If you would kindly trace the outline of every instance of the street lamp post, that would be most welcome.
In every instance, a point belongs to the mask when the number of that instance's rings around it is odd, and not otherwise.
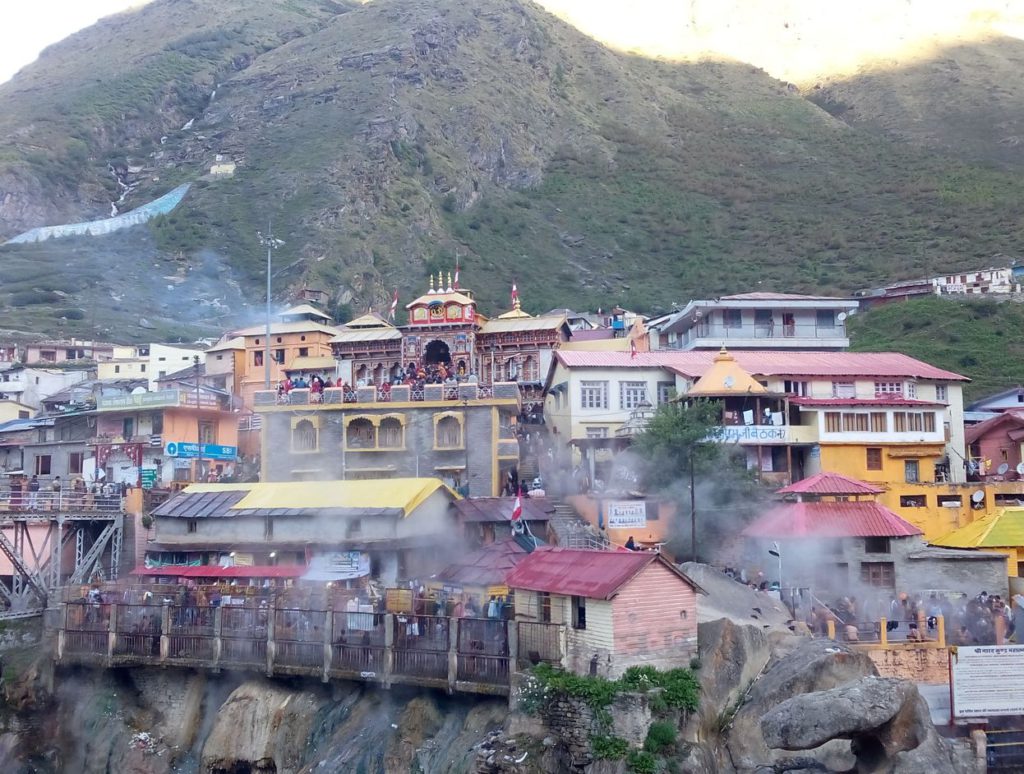
[[[691,531],[692,553],[692,561],[696,563],[698,559],[697,541],[696,514],[695,480],[694,469],[693,450],[691,447],[689,455],[689,482]]]
[[[199,355],[194,355],[193,359],[195,383],[195,403],[197,423],[197,450],[196,473],[195,475],[196,481],[201,482],[203,478],[202,473],[202,415],[200,409],[200,359]]]
[[[771,555],[776,557],[778,561],[778,579],[780,600],[784,602],[783,595],[783,579],[782,556],[780,546],[778,542],[774,541],[768,552]]]
[[[276,239],[272,233],[272,224],[268,219],[268,231],[266,235],[257,231],[257,236],[261,245],[265,246],[267,250],[266,265],[266,319],[264,356],[265,386],[266,391],[271,389],[271,362],[270,358],[271,314],[272,253],[273,250],[278,248],[284,244],[284,240]]]

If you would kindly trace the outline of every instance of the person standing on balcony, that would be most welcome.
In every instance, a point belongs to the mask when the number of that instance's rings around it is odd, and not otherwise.
[[[56,476],[51,483],[52,497],[52,501],[50,505],[50,510],[60,510],[61,506],[62,484],[60,476]]]
[[[38,495],[40,488],[40,483],[36,475],[33,475],[28,484],[28,489],[29,497],[28,506],[30,510],[37,510],[38,506]]]

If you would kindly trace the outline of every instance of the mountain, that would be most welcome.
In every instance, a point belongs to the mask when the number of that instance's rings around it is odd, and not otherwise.
[[[396,285],[404,301],[424,289],[426,273],[452,269],[459,253],[463,284],[476,290],[486,311],[504,307],[514,278],[527,308],[625,306],[653,312],[687,299],[753,289],[840,292],[988,261],[995,253],[1013,254],[1022,239],[1022,148],[1015,143],[1024,95],[1019,78],[1007,77],[1024,55],[1024,43],[1000,32],[1003,16],[970,17],[987,34],[943,48],[937,31],[913,58],[783,81],[720,44],[734,26],[750,39],[760,23],[769,41],[791,34],[787,16],[770,17],[757,0],[732,0],[713,16],[714,3],[694,2],[680,23],[694,36],[688,57],[668,59],[595,41],[571,0],[548,0],[571,24],[526,0],[378,0],[364,4],[311,0],[159,0],[101,22],[52,47],[0,90],[0,236],[7,238],[35,226],[106,217],[121,195],[120,212],[136,207],[187,181],[194,186],[178,210],[127,232],[0,248],[0,326],[24,331],[116,332],[120,338],[210,330],[247,314],[250,293],[258,303],[265,257],[256,235],[268,222],[285,244],[275,253],[278,301],[305,284],[329,289],[336,313],[386,303]],[[816,48],[807,41],[824,30],[798,15],[797,54]],[[217,160],[237,164],[232,177],[208,174]],[[782,6],[810,14],[814,4],[792,0]]]

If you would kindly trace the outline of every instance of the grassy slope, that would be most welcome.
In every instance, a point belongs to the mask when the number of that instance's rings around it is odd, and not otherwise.
[[[852,349],[860,351],[893,350],[903,352],[929,363],[969,376],[973,381],[965,387],[965,396],[970,400],[1024,383],[1024,304],[1009,301],[969,300],[956,301],[937,298],[926,298],[885,305],[850,318]]]
[[[667,64],[611,52],[530,5],[504,0],[380,0],[336,17],[321,1],[237,2],[204,34],[196,28],[212,21],[195,0],[178,0],[80,35],[57,48],[13,87],[0,88],[0,136],[14,137],[30,122],[42,123],[53,138],[81,136],[84,144],[53,152],[12,141],[0,147],[0,180],[6,152],[21,166],[67,178],[67,199],[109,185],[105,160],[161,152],[159,182],[141,187],[136,202],[203,173],[215,152],[226,151],[243,161],[235,178],[200,183],[179,212],[151,226],[158,261],[208,250],[223,262],[222,273],[256,289],[262,260],[254,235],[269,215],[288,244],[279,254],[280,286],[311,280],[332,290],[336,303],[382,304],[398,284],[404,299],[423,288],[426,271],[451,267],[456,248],[463,257],[463,282],[477,290],[486,311],[505,306],[510,280],[518,280],[527,308],[610,306],[615,301],[648,312],[694,297],[755,289],[840,292],[973,263],[1016,249],[1024,235],[1020,211],[1024,182],[1015,173],[893,138],[867,122],[849,126],[756,69],[740,63]],[[14,292],[53,292],[52,279],[22,275],[0,300],[16,310]],[[217,101],[205,106],[191,133],[175,130],[207,95],[217,81]],[[388,51],[373,66],[341,65],[343,57]],[[102,304],[101,295],[61,299],[60,306]],[[35,257],[20,250],[3,250],[5,260],[31,262]],[[78,75],[99,58],[100,83]],[[239,55],[254,57],[251,66],[237,71],[230,64]],[[55,305],[44,301],[32,309],[51,319]],[[64,248],[40,249],[62,266]],[[123,50],[115,65],[95,51]],[[47,87],[57,92],[36,105],[32,97]],[[1024,89],[1015,81],[1003,85],[1013,98]],[[426,34],[441,42],[434,46],[413,45]],[[124,102],[130,108],[124,121],[112,111]],[[379,120],[393,125],[377,138]]]

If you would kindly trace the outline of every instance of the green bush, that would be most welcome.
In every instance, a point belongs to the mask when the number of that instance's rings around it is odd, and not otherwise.
[[[608,735],[600,735],[591,737],[591,748],[595,758],[599,759],[614,760],[620,760],[626,756],[629,746],[627,741],[619,737]]]
[[[635,774],[656,774],[657,768],[657,761],[654,755],[646,751],[639,751],[635,750],[630,752],[627,759],[627,763],[629,770]]]
[[[677,738],[677,730],[674,724],[668,721],[656,721],[650,725],[644,744],[644,750],[653,754],[657,754],[674,745]]]

